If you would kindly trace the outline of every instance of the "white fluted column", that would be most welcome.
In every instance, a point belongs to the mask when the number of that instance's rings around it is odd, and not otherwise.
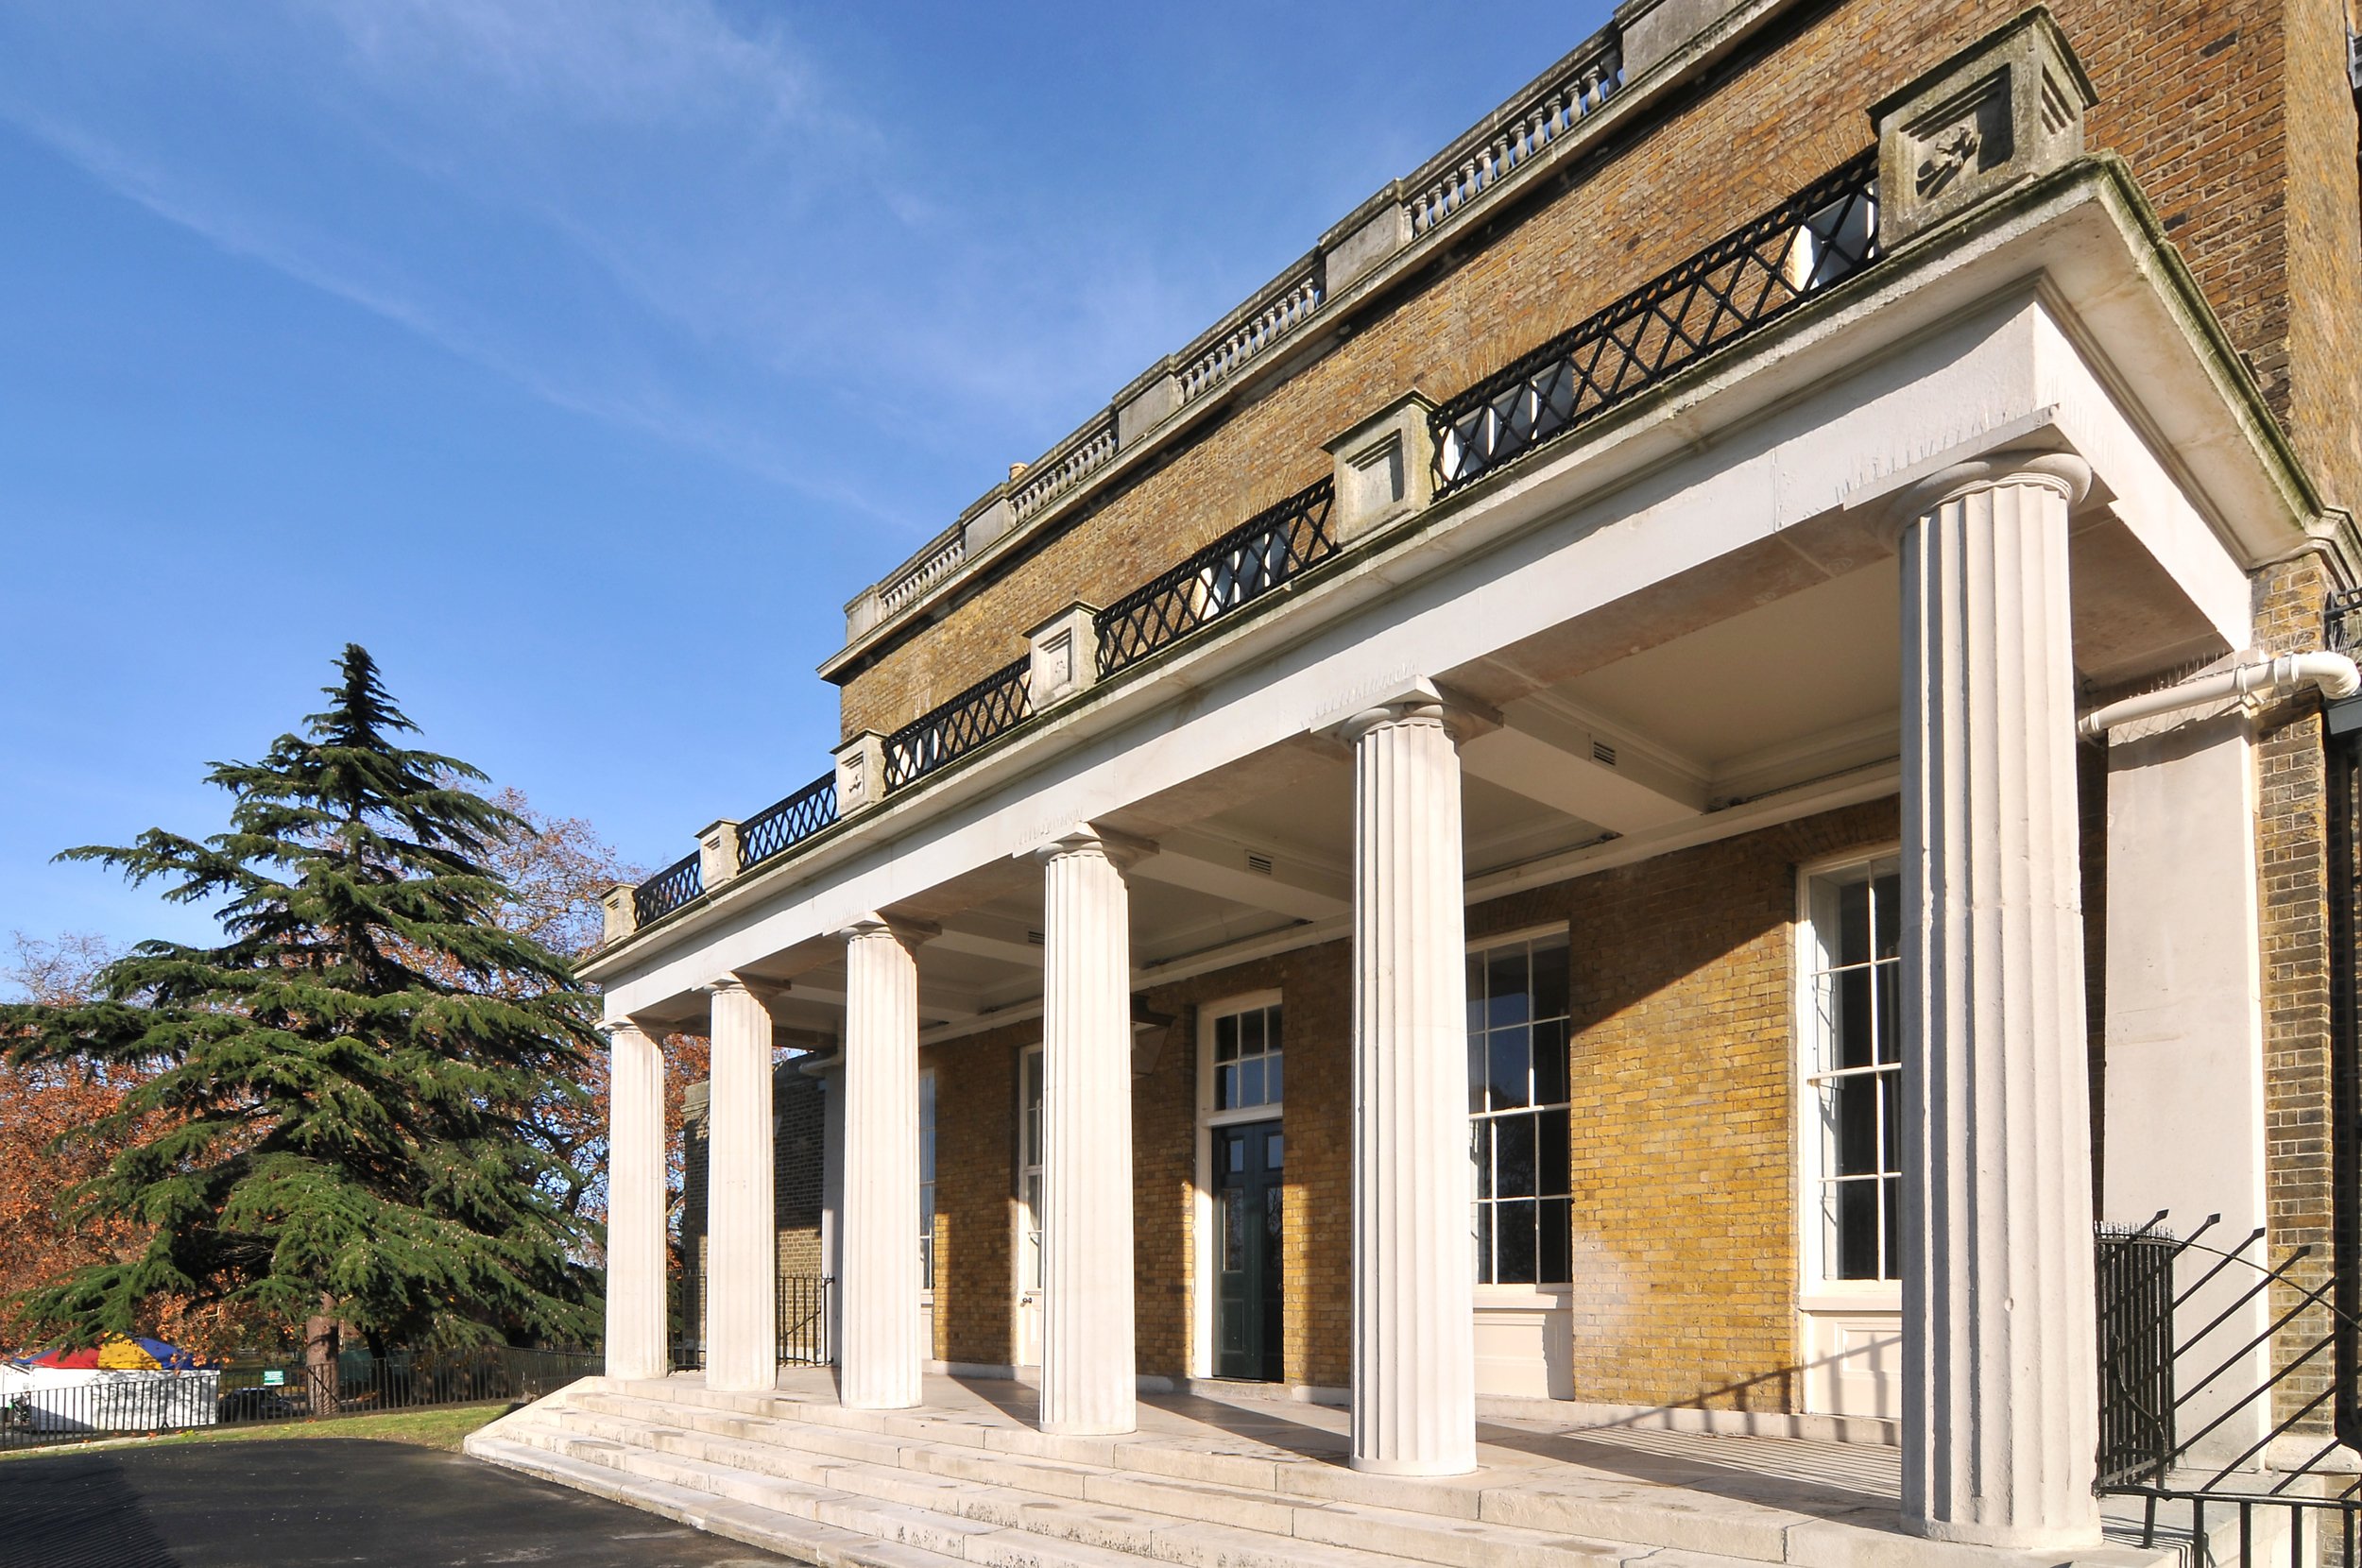
[[[620,1378],[661,1378],[669,1372],[666,1232],[666,1170],[662,1059],[659,1044],[629,1017],[608,1019],[601,1026],[609,1045],[609,1094],[605,1359],[607,1376]]]
[[[776,1388],[778,1232],[774,1184],[773,1022],[763,1002],[737,977],[727,977],[708,988],[710,999],[710,1086],[709,1114],[708,1232],[706,1380],[709,1388],[727,1390],[768,1390]]]
[[[1902,529],[1903,814],[1903,1509],[1905,1527],[1933,1538],[2033,1550],[2096,1544],[2100,1535],[2092,1487],[2097,1433],[2090,1142],[2067,542],[2068,513],[2090,481],[2085,464],[2061,454],[2007,453],[1938,475],[1907,502]]]
[[[1043,1431],[1061,1434],[1110,1435],[1137,1429],[1128,894],[1122,868],[1147,846],[1080,826],[1040,853],[1045,868],[1043,1061],[1043,1332],[1040,1412]]]
[[[919,1404],[922,1357],[918,1216],[918,1041],[916,948],[928,930],[871,914],[847,927],[847,998],[843,1077],[844,1107],[839,1353],[840,1398],[847,1407],[901,1409]]]
[[[1412,697],[1356,716],[1344,729],[1355,756],[1353,1271],[1351,1463],[1359,1471],[1405,1475],[1455,1474],[1475,1469],[1472,1199],[1468,1147],[1461,778],[1455,736],[1441,702]]]

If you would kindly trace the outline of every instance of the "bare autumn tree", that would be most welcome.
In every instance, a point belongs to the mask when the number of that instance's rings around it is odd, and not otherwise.
[[[505,925],[577,963],[590,953],[602,937],[601,901],[608,888],[620,881],[639,881],[646,873],[625,862],[590,822],[580,818],[553,816],[536,810],[521,793],[509,788],[491,797],[526,825],[488,857],[516,896],[503,914]],[[606,1055],[594,1052],[582,1072],[580,1097],[554,1095],[538,1106],[531,1124],[536,1136],[563,1163],[561,1203],[570,1213],[603,1225],[607,1211],[607,1128],[611,1100]],[[710,1051],[703,1035],[675,1034],[663,1040],[668,1145],[668,1212],[676,1221],[683,1186],[682,1097],[687,1087],[708,1077]]]

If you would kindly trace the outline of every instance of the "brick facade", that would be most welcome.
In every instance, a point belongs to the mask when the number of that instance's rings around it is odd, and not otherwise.
[[[1699,93],[1636,125],[1567,188],[1503,207],[1486,228],[1424,276],[1365,306],[1351,336],[1220,421],[1160,453],[1155,469],[1100,503],[1025,562],[844,678],[843,731],[893,730],[1020,654],[1025,632],[1076,599],[1104,605],[1329,469],[1322,444],[1414,386],[1439,398],[1464,386],[1675,263],[1869,145],[1868,106],[2023,9],[2013,0],[1924,7],[1898,0],[1857,0],[1793,10]],[[2362,194],[2355,189],[2355,112],[2343,78],[2343,24],[2333,0],[2239,0],[2206,6],[2060,0],[2052,8],[2099,90],[2089,144],[2125,156],[2223,324],[2332,501],[2362,494],[2362,459],[2353,417],[2362,368]]]
[[[800,1071],[800,1058],[778,1063],[774,1070],[774,1167],[779,1268],[782,1274],[817,1276],[827,1272],[820,1235],[825,1127],[821,1083]],[[702,1341],[702,1300],[707,1258],[708,1084],[691,1085],[683,1100],[683,1195],[679,1224],[685,1304],[694,1304],[695,1310],[681,1313],[680,1331],[691,1344]]]

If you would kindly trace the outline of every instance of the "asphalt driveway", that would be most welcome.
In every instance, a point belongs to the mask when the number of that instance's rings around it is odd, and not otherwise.
[[[457,1454],[391,1442],[332,1439],[226,1442],[30,1457],[0,1464],[0,1568],[461,1568],[466,1565],[548,1563],[572,1568],[769,1568],[785,1560],[628,1508],[478,1463]]]

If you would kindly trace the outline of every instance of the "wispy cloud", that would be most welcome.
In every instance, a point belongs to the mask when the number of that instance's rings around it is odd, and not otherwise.
[[[718,457],[818,500],[925,534],[944,519],[913,511],[903,472],[847,479],[847,445],[892,443],[972,461],[980,439],[1020,458],[1134,370],[1143,323],[1178,319],[1177,294],[1137,243],[1071,213],[1050,237],[996,223],[990,195],[943,184],[930,149],[902,126],[847,101],[825,64],[774,15],[750,23],[699,0],[325,0],[225,23],[222,9],[93,4],[60,21],[0,23],[0,58],[19,60],[0,67],[0,116],[148,210],[222,247],[389,320],[564,409]]]

